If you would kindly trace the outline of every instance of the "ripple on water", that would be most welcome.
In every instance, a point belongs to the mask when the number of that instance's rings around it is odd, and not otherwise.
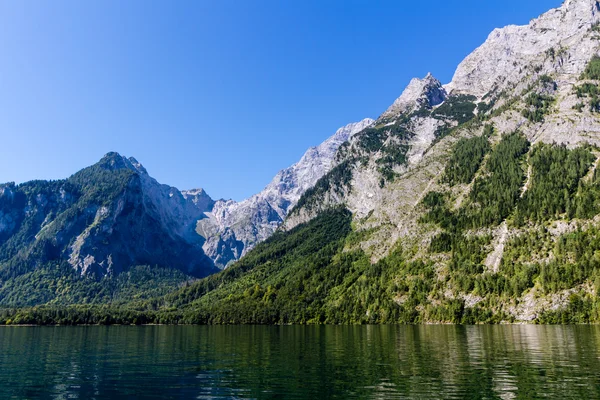
[[[247,326],[205,327],[13,327],[0,329],[0,398],[113,399],[138,397],[164,399],[186,398],[215,399],[284,398],[288,399],[373,398],[377,399],[468,398],[600,398],[600,329],[594,326],[376,326],[308,327],[296,326],[274,327]]]

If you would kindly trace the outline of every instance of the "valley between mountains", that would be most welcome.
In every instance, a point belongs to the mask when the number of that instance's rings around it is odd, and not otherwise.
[[[111,152],[97,163],[63,180],[0,184],[0,324],[122,324],[126,323],[223,324],[505,323],[587,323],[600,321],[600,74],[600,3],[594,0],[568,0],[524,26],[509,26],[492,31],[487,40],[459,65],[451,82],[445,85],[431,75],[413,81],[381,116],[346,125],[321,144],[308,150],[297,163],[277,174],[264,190],[244,201],[214,200],[201,189],[184,191],[156,182],[138,161]]]

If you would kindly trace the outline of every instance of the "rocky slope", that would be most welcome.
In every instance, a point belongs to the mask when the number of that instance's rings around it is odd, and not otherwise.
[[[197,232],[207,240],[203,247],[206,254],[221,268],[245,255],[250,249],[273,234],[303,193],[310,188],[326,173],[333,167],[335,155],[339,147],[354,135],[372,124],[373,120],[367,118],[359,122],[349,124],[337,130],[335,134],[316,147],[310,148],[296,164],[279,172],[263,191],[243,201],[223,200],[216,201],[210,212],[205,213],[207,217],[198,221]]]
[[[437,182],[453,143],[461,136],[481,135],[484,124],[470,124],[477,114],[496,127],[496,142],[501,134],[520,129],[531,142],[565,143],[572,145],[598,142],[600,129],[595,113],[572,108],[580,101],[575,89],[581,83],[580,78],[593,55],[598,54],[600,32],[596,26],[600,18],[599,3],[591,0],[572,0],[532,21],[527,26],[509,26],[492,32],[486,42],[465,59],[459,66],[452,81],[443,86],[429,75],[423,80],[414,79],[402,95],[375,123],[373,129],[360,132],[337,154],[338,162],[351,161],[352,178],[341,199],[360,219],[373,211],[383,213],[387,207],[383,203],[399,195],[399,187],[408,182],[420,188],[405,194],[411,199],[401,203],[413,209],[426,190]],[[414,154],[413,158],[400,156],[391,168],[397,173],[392,184],[380,185],[381,178],[385,178],[379,163],[389,142],[397,138],[404,141],[407,146],[401,150],[407,155]],[[526,97],[532,94],[547,94],[552,97],[552,106],[543,120],[531,121],[520,112],[526,105]],[[299,207],[293,211],[285,224],[288,229],[311,218],[321,208]],[[317,197],[326,204],[337,203],[334,189]]]

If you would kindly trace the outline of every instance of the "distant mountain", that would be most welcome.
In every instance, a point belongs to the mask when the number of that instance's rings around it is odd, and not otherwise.
[[[207,218],[198,221],[197,232],[205,238],[204,251],[221,269],[246,254],[253,247],[273,234],[285,218],[289,210],[294,207],[303,193],[310,188],[335,165],[334,157],[339,147],[354,135],[370,126],[374,121],[368,118],[359,122],[349,124],[337,130],[335,134],[316,147],[310,148],[296,164],[279,172],[263,191],[241,202],[220,200],[216,201],[211,211],[206,213]]]
[[[194,232],[196,222],[214,203],[204,192],[187,193],[184,197],[177,189],[159,183],[148,175],[142,165],[132,158],[128,159],[116,153],[109,153],[96,164],[82,170],[65,180],[53,181],[33,181],[18,185],[8,184],[0,185],[0,284],[7,286],[45,269],[59,270],[70,276],[70,272],[98,280],[128,271],[131,267],[142,265],[160,266],[178,270],[189,276],[202,277],[217,271],[202,249],[203,239]],[[43,284],[56,285],[50,278]]]

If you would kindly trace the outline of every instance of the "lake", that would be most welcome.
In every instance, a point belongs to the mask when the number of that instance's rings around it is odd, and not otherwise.
[[[600,398],[600,326],[242,326],[151,326],[135,327],[114,326],[106,327],[0,327],[0,398],[96,399],[141,398],[182,399],[192,398],[325,399],[379,398],[383,399],[494,398],[570,398],[583,399]]]

